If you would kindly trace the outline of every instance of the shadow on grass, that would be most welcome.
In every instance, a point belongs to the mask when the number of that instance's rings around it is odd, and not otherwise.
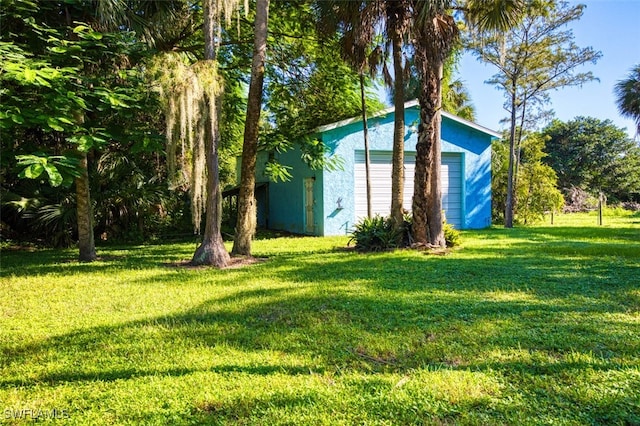
[[[179,256],[186,256],[183,246],[167,246],[110,247],[98,249],[98,260],[93,262],[78,262],[77,257],[77,251],[70,249],[64,250],[44,249],[28,252],[7,250],[2,252],[2,269],[0,273],[4,276],[31,276],[51,274],[89,274],[103,272],[107,270],[122,269],[143,269],[156,267],[171,261],[184,260]]]
[[[96,327],[17,347],[3,348],[1,366],[7,376],[0,380],[1,388],[60,386],[81,382],[111,382],[149,377],[180,377],[197,373],[262,376],[281,375],[310,375],[311,371],[338,374],[350,372],[373,378],[376,373],[394,373],[406,375],[423,368],[497,372],[507,379],[542,376],[550,380],[566,380],[588,370],[607,373],[625,370],[619,359],[633,360],[632,369],[640,367],[638,360],[640,327],[637,323],[617,324],[610,319],[586,316],[576,320],[576,316],[610,309],[610,302],[602,301],[603,306],[584,306],[579,302],[556,305],[537,300],[523,301],[490,301],[479,295],[460,295],[427,285],[424,293],[395,297],[375,291],[365,296],[352,295],[347,291],[319,289],[317,284],[304,294],[267,290],[240,292],[222,300],[212,300],[186,312],[108,327]],[[244,419],[282,403],[290,408],[311,409],[317,402],[311,392],[309,398],[274,394],[248,399],[204,402],[192,408],[204,422],[222,417],[228,421]],[[27,377],[10,373],[26,366],[55,365],[64,367],[43,370]],[[609,415],[633,408],[633,402],[622,393],[623,400],[611,403]],[[203,361],[197,365],[186,361],[194,350]],[[230,359],[220,355],[220,347],[237,354]],[[523,404],[539,404],[533,395],[527,395]],[[492,357],[494,353],[511,354],[519,359]],[[407,414],[395,405],[397,419]],[[380,289],[383,283],[372,281],[371,285]],[[494,410],[487,401],[483,409]],[[460,404],[450,410],[461,410]]]
[[[37,342],[2,347],[1,368],[10,376],[0,379],[0,387],[6,388],[94,381],[109,382],[149,376],[182,376],[200,372],[267,376],[279,373],[293,376],[321,372],[353,372],[365,376],[377,373],[411,374],[415,370],[427,368],[500,372],[504,377],[541,377],[561,381],[585,371],[623,372],[625,368],[640,368],[640,324],[621,316],[640,312],[638,243],[627,230],[605,243],[584,241],[555,228],[528,231],[529,241],[511,241],[503,247],[463,249],[459,255],[436,257],[408,251],[365,255],[329,249],[306,257],[284,255],[277,263],[287,266],[278,272],[279,287],[237,291],[229,296],[212,299],[184,312],[115,325],[89,328]],[[274,395],[268,398],[228,402],[204,402],[193,409],[207,422],[219,417],[229,421],[248,418],[254,411],[274,406],[312,407],[316,397]],[[633,422],[634,402],[624,394],[586,415],[594,423],[620,412],[616,421]],[[136,256],[135,249],[127,249],[122,262],[142,268],[158,266],[158,261],[175,255],[170,248],[158,247]],[[567,393],[555,408],[560,416],[573,408],[564,404],[577,398]],[[523,405],[535,405],[536,394],[517,389],[524,399]],[[176,279],[160,273],[144,280],[146,284]],[[50,267],[54,271],[60,259],[48,252]],[[203,361],[195,364],[186,361],[194,350]],[[23,366],[33,366],[36,372],[29,375],[20,372]],[[60,365],[60,369],[35,368],[41,365]],[[637,384],[630,387],[632,396],[640,393]],[[270,360],[256,365],[252,356]],[[220,350],[242,355],[222,356]],[[255,266],[267,271],[269,264]]]
[[[70,249],[39,249],[27,251],[23,250],[3,250],[0,254],[0,276],[15,276],[20,277],[53,274],[92,274],[112,270],[145,269],[161,267],[182,269],[182,264],[190,261],[196,248],[193,244],[173,244],[171,245],[155,245],[116,247],[111,246],[98,248],[98,260],[90,263],[77,261],[77,251]],[[277,259],[285,262],[300,255],[300,250],[294,246],[287,250],[278,250]],[[308,255],[319,255],[349,251],[346,247],[327,247],[310,251]],[[310,237],[292,236],[285,236],[277,240],[291,241]],[[256,257],[265,257],[271,259],[272,253],[257,253]],[[219,271],[210,267],[209,271]]]

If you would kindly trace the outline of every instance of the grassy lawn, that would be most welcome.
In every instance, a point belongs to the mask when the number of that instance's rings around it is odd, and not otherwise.
[[[606,219],[600,228],[594,215],[556,216],[555,224],[509,230],[498,228],[463,232],[463,248],[444,256],[408,251],[362,255],[345,249],[347,238],[280,238],[255,241],[254,253],[267,261],[239,269],[193,270],[170,265],[191,258],[195,244],[100,248],[101,262],[80,265],[73,250],[3,251],[1,261],[0,314],[0,423],[17,424],[54,417],[63,424],[328,424],[609,424],[640,425],[640,215]]]

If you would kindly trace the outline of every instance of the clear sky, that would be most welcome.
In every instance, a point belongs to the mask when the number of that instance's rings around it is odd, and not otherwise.
[[[565,122],[579,116],[589,116],[604,120],[609,118],[616,126],[626,128],[631,137],[635,137],[635,127],[632,120],[622,118],[618,113],[613,92],[613,88],[616,82],[627,77],[634,64],[640,64],[640,0],[585,0],[569,2],[573,4],[583,3],[587,6],[581,19],[570,24],[576,43],[580,48],[590,46],[603,53],[596,65],[590,64],[583,66],[579,70],[591,70],[600,81],[593,81],[582,86],[563,89],[552,93],[549,108],[553,109],[557,118]],[[504,100],[503,93],[493,86],[483,83],[498,71],[492,66],[483,64],[469,54],[465,54],[460,62],[459,76],[465,83],[476,109],[476,122],[495,131],[505,128],[499,122],[509,114],[503,109]]]

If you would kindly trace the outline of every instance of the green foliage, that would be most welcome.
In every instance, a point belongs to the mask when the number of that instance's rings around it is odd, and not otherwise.
[[[265,166],[264,172],[272,182],[284,182],[290,180],[292,176],[290,171],[292,167],[281,164],[276,161],[269,161]]]
[[[617,99],[616,100],[619,112],[624,116],[634,120],[637,134],[640,134],[640,64],[634,66],[629,73],[628,77],[616,83],[614,90]]]
[[[531,133],[521,142],[520,163],[514,178],[515,193],[514,218],[517,223],[530,224],[543,219],[546,212],[560,212],[564,204],[564,199],[557,186],[557,177],[553,169],[542,161],[546,156],[544,151],[547,138],[541,134]],[[503,140],[494,142],[492,148],[492,174],[493,218],[495,223],[501,223],[504,219],[505,203],[507,182],[508,142]]]
[[[149,89],[144,77],[143,58],[151,53],[134,34],[121,27],[112,32],[100,32],[88,3],[70,1],[65,3],[9,1],[0,10],[0,55],[2,107],[0,111],[0,128],[2,132],[2,173],[1,185],[3,222],[20,238],[56,246],[74,243],[76,235],[74,179],[79,177],[79,152],[88,153],[91,194],[99,201],[93,203],[95,231],[110,238],[127,233],[123,228],[129,227],[147,237],[160,229],[158,222],[166,223],[167,197],[167,192],[161,179],[166,173],[161,157],[162,143],[158,144],[159,108],[157,98]],[[127,160],[118,174],[111,174],[105,169],[96,172],[94,167],[117,152],[122,152]],[[179,212],[181,207],[172,205]],[[113,180],[105,182],[107,176]]]
[[[356,224],[349,240],[349,244],[353,243],[356,249],[362,251],[381,251],[393,249],[399,247],[402,237],[402,232],[394,226],[391,218],[385,218],[379,215],[370,218],[366,217]]]
[[[384,217],[377,215],[371,218],[363,218],[355,225],[348,244],[354,243],[355,248],[361,251],[370,252],[389,250],[404,247],[410,247],[413,243],[412,229],[413,219],[411,214],[405,214],[403,218],[403,222],[400,227],[393,226],[393,219],[390,217]],[[451,248],[462,245],[462,237],[461,232],[445,221],[443,229],[445,238],[446,246]]]
[[[516,179],[517,186],[516,191],[516,213],[520,221],[526,225],[542,219],[547,212],[560,212],[564,203],[564,199],[557,186],[557,177],[555,171],[547,165],[543,163],[546,138],[540,134],[534,133],[529,135],[521,144],[521,162]]]
[[[17,166],[25,168],[17,175],[22,178],[37,179],[44,172],[46,172],[49,183],[55,187],[60,185],[69,186],[73,183],[73,178],[78,177],[79,159],[67,156],[49,156],[27,155],[18,155],[15,157],[18,161]]]
[[[270,32],[288,36],[269,41],[271,45],[265,83],[266,107],[265,123],[261,137],[261,145],[270,151],[281,152],[297,145],[301,148],[303,161],[313,168],[339,169],[342,165],[340,159],[326,155],[327,147],[319,140],[310,136],[317,127],[359,115],[361,111],[359,77],[339,55],[340,49],[337,38],[330,37],[321,41],[316,31],[316,14],[309,3],[303,3],[292,9],[289,4],[275,2],[270,10]],[[367,106],[369,113],[383,108],[383,104],[376,99],[373,84],[368,80],[367,95]]]
[[[462,244],[462,235],[460,231],[456,229],[453,225],[445,222],[443,229],[446,245],[447,247],[451,248],[459,246]]]
[[[618,128],[609,120],[601,120],[590,117],[578,117],[565,123],[555,119],[550,125],[543,129],[542,133],[549,138],[546,149],[549,155],[543,160],[557,172],[559,187],[566,191],[574,186],[595,195],[602,191],[611,199],[626,201],[640,200],[640,147],[630,139],[624,129]]]

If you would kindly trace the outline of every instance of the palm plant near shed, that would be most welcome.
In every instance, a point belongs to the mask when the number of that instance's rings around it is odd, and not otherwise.
[[[351,31],[355,45],[362,46],[371,43],[380,28],[384,29],[383,34],[391,45],[395,75],[394,92],[395,119],[392,176],[392,199],[391,214],[398,224],[402,223],[402,208],[404,152],[404,76],[407,68],[403,64],[403,43],[411,44],[420,83],[419,93],[420,113],[413,204],[414,227],[413,232],[417,243],[442,247],[445,243],[443,231],[440,170],[441,153],[440,142],[440,114],[442,107],[442,81],[444,64],[454,51],[459,35],[457,17],[461,15],[469,24],[489,29],[503,29],[515,23],[524,5],[524,0],[405,0],[390,2],[375,0],[356,2],[319,2],[321,13],[337,13],[347,32]],[[363,49],[351,49],[355,57]]]
[[[381,72],[387,85],[393,88],[394,120],[393,153],[392,160],[391,217],[395,227],[399,229],[403,222],[404,153],[404,135],[405,123],[404,119],[405,83],[408,67],[402,47],[408,42],[411,26],[411,9],[409,0],[386,1],[378,0],[365,0],[348,2],[341,1],[329,2],[318,1],[318,7],[320,14],[320,26],[324,32],[342,32],[343,56],[357,69],[362,77],[367,65],[372,76]],[[393,69],[393,77],[387,68],[385,51],[391,50]],[[376,46],[379,36],[382,36],[384,47]],[[372,211],[368,208],[370,217]]]
[[[452,53],[459,36],[459,29],[455,17],[456,13],[460,14],[469,24],[488,29],[504,29],[516,22],[524,5],[524,0],[470,0],[457,2],[452,0],[438,0],[426,1],[416,0],[412,3],[415,59],[421,84],[419,100],[420,108],[420,120],[416,150],[416,159],[413,204],[413,235],[416,243],[441,247],[446,246],[443,230],[440,171],[441,167],[441,154],[440,131],[442,100],[442,80],[445,61]]]

